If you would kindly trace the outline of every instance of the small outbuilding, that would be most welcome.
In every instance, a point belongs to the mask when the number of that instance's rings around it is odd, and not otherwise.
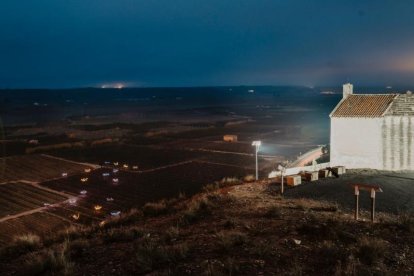
[[[224,141],[227,142],[237,142],[238,140],[238,136],[236,135],[224,135],[223,138]]]

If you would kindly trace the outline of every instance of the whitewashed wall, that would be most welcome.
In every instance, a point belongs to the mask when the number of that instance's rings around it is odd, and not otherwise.
[[[382,125],[382,141],[383,163],[383,168],[386,170],[414,170],[414,119],[409,116],[385,116]]]
[[[331,166],[344,166],[347,168],[364,168],[383,169],[382,132],[382,118],[343,118],[331,117],[331,135],[330,140],[331,144],[330,155],[330,160]]]

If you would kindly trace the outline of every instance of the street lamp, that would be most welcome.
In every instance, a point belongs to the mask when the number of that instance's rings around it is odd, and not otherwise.
[[[280,165],[278,165],[278,169],[281,173],[281,194],[285,193],[284,192],[284,175],[286,171],[286,168],[284,166]]]
[[[258,180],[258,152],[261,145],[261,141],[256,140],[258,141],[252,141],[252,146],[255,146],[255,152],[256,168],[256,180]]]

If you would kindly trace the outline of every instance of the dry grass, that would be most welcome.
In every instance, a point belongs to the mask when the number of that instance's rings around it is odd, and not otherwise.
[[[280,207],[275,205],[270,207],[265,211],[264,217],[269,218],[278,219],[282,218],[282,213]]]
[[[401,229],[402,229],[410,233],[414,233],[414,214],[410,213],[401,213],[398,217],[397,223]]]
[[[253,175],[246,175],[243,179],[244,182],[254,182],[255,180],[255,176]]]
[[[54,250],[50,249],[40,254],[31,254],[27,255],[23,264],[23,274],[26,275],[74,275],[75,265],[69,259],[67,255],[67,245],[65,242],[62,247],[62,248]]]
[[[108,243],[117,242],[128,242],[140,238],[144,235],[144,231],[141,228],[137,227],[121,227],[117,228],[111,228],[105,231],[101,234],[102,240]]]
[[[382,260],[386,251],[386,245],[385,241],[377,238],[373,238],[363,237],[358,242],[358,248],[357,255],[360,261],[365,264],[370,265],[377,263]]]
[[[21,235],[14,238],[12,243],[5,247],[1,248],[0,253],[0,257],[3,258],[9,257],[8,258],[17,256],[39,249],[42,245],[40,237],[36,235],[32,234],[24,234],[26,235]]]
[[[215,235],[217,240],[218,248],[226,252],[231,252],[234,248],[242,245],[246,243],[247,241],[247,236],[246,234],[239,231],[231,230],[229,231],[221,231],[219,232]]]
[[[212,208],[214,205],[210,199],[203,197],[202,198],[191,201],[189,205],[187,206],[187,210],[184,211],[182,216],[181,218],[181,222],[185,224],[190,224],[195,222],[212,214]]]
[[[165,214],[168,212],[168,208],[167,204],[165,200],[163,200],[158,202],[152,203],[147,203],[143,206],[142,210],[145,216],[153,217]]]
[[[68,254],[71,258],[78,259],[83,257],[86,251],[91,245],[90,241],[87,239],[83,238],[68,242],[67,249]]]
[[[170,246],[166,246],[165,244],[159,243],[153,240],[147,238],[137,244],[135,248],[136,250],[135,260],[140,270],[144,272],[151,272],[156,268],[158,269],[162,266],[168,265],[175,264],[187,257],[189,250],[188,246],[184,243]]]
[[[180,234],[180,229],[177,225],[177,227],[172,226],[166,230],[164,235],[163,238],[165,242],[170,243],[175,241],[179,238]]]

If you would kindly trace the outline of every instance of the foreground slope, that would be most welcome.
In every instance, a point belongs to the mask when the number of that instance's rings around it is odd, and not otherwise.
[[[147,204],[140,210],[133,210],[128,214],[95,226],[79,228],[73,227],[52,237],[40,239],[36,236],[24,236],[17,239],[14,244],[1,250],[0,269],[9,274],[36,274],[119,275],[142,274],[162,275],[166,274],[247,275],[293,275],[306,274],[317,275],[334,274],[338,275],[373,274],[412,274],[414,267],[414,222],[408,214],[393,215],[384,213],[378,214],[379,221],[375,224],[353,221],[352,214],[343,212],[335,205],[325,202],[301,199],[283,199],[278,192],[278,187],[263,183],[247,183],[229,187],[207,186],[205,192],[188,199],[183,198]]]

